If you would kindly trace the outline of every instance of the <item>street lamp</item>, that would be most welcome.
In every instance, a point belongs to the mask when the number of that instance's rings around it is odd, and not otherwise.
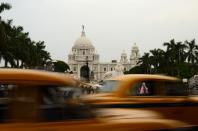
[[[89,66],[88,60],[88,56],[86,56],[86,66],[87,78],[88,83],[90,81],[89,74],[89,68],[88,64]]]

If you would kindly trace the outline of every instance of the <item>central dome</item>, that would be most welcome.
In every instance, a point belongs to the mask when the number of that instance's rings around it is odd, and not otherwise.
[[[84,30],[84,25],[83,27],[83,31],[82,29],[81,37],[77,39],[74,43],[74,44],[73,48],[78,49],[90,49],[94,48],[94,47],[91,42],[86,36]]]
[[[84,48],[82,49],[87,48],[94,48],[90,40],[87,38],[83,36],[82,36],[76,40],[74,44],[73,48],[78,48],[79,50],[79,48],[81,49]]]

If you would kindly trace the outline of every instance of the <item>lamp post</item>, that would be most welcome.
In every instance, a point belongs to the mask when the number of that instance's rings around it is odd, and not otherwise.
[[[90,81],[89,74],[89,68],[88,64],[89,66],[88,60],[88,56],[86,56],[86,66],[87,78],[88,83]]]

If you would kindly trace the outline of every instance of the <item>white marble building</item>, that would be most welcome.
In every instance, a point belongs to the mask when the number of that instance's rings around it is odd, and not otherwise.
[[[100,63],[99,55],[96,51],[95,48],[89,39],[86,37],[84,29],[84,25],[82,28],[82,32],[80,38],[79,38],[75,41],[70,54],[68,56],[68,64],[70,67],[70,69],[73,73],[75,75],[79,78],[82,79],[89,75],[90,79],[98,81],[102,80],[105,73],[109,71],[114,71],[117,64],[119,63],[120,66],[120,63],[123,67],[123,71],[129,70],[130,69],[136,65],[137,65],[138,60],[140,57],[139,50],[135,43],[131,50],[131,54],[129,59],[128,60],[127,55],[124,51],[121,55],[120,61],[119,62],[116,60],[111,60],[113,61],[107,63],[101,62]]]

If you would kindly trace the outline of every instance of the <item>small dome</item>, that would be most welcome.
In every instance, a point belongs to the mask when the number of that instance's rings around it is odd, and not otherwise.
[[[121,55],[122,56],[127,56],[126,52],[124,51],[126,50],[124,50]]]
[[[139,50],[138,46],[137,46],[135,42],[132,48],[132,50]]]

